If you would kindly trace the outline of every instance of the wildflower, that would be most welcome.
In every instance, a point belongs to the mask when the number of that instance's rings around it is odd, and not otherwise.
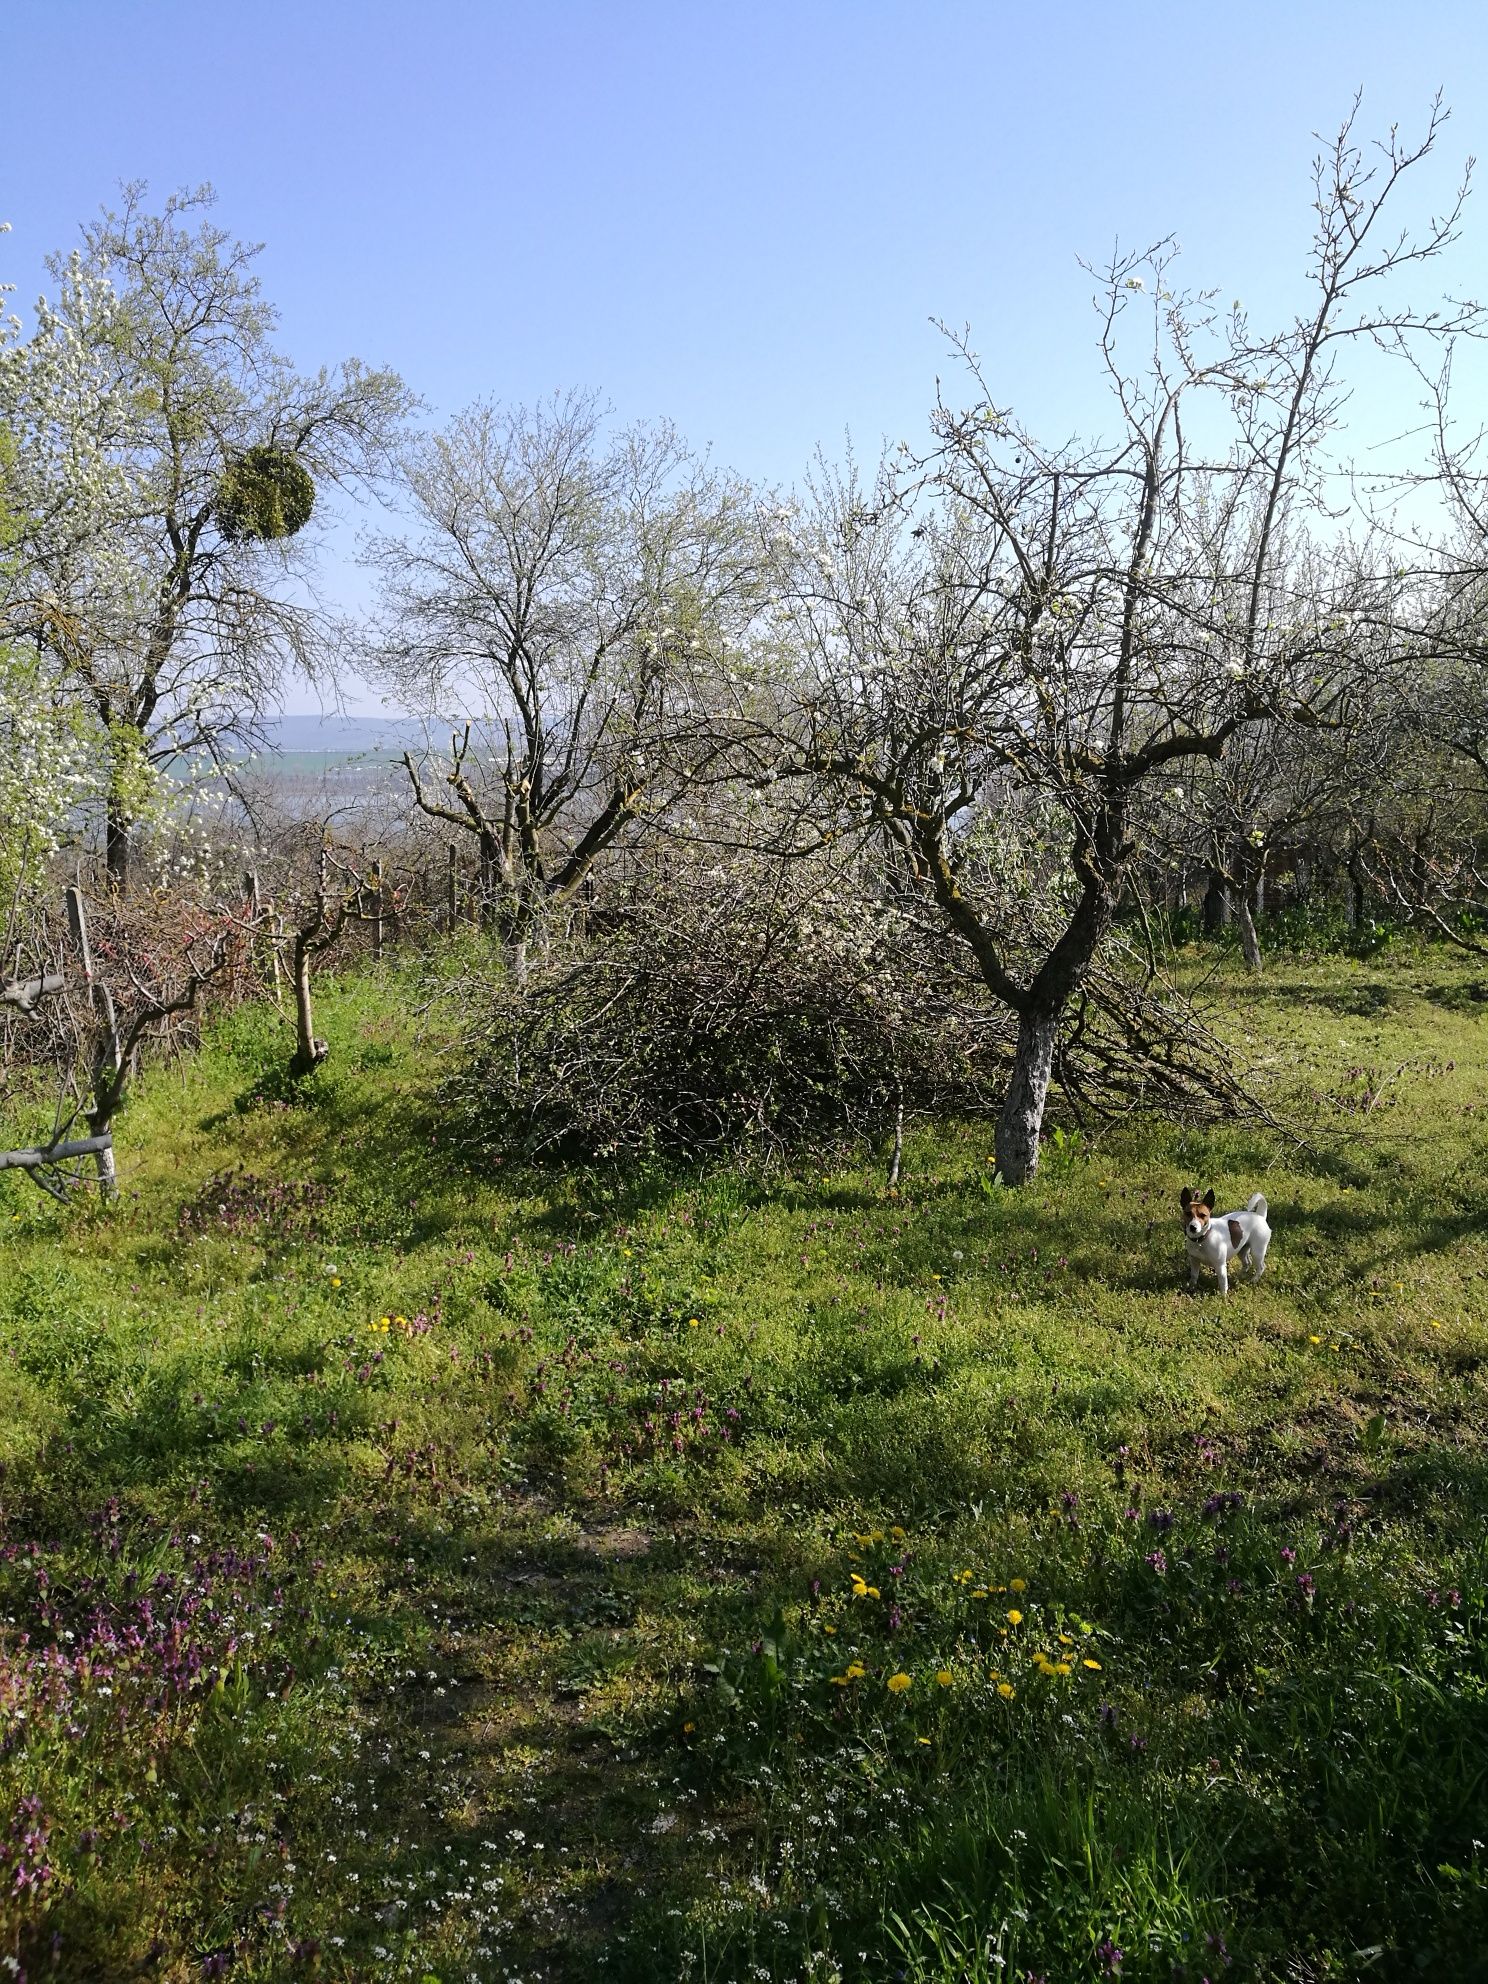
[[[700,1319],[696,1317],[689,1317],[689,1327],[696,1328],[700,1326]]]
[[[866,1669],[861,1663],[853,1662],[846,1668],[845,1678],[850,1681],[865,1677]]]
[[[1013,1608],[1006,1613],[1006,1617],[1011,1625],[1016,1626],[1022,1623],[1024,1615],[1020,1610]]]
[[[1027,1588],[1026,1580],[1020,1577],[1014,1577],[1009,1582],[1009,1590],[1015,1593],[1023,1593]]]
[[[1068,1677],[1071,1672],[1070,1662],[1062,1661],[1054,1664],[1052,1672],[1061,1677]]]
[[[1098,1672],[1103,1671],[1101,1663],[1089,1657],[1083,1659],[1082,1664],[1084,1668],[1094,1672]]]
[[[952,1686],[953,1678],[951,1670],[944,1668],[937,1672],[936,1681],[943,1689]]]
[[[1095,1953],[1107,1975],[1113,1975],[1119,1972],[1124,1956],[1124,1951],[1113,1943],[1108,1935],[1097,1947]]]
[[[1168,1567],[1168,1561],[1165,1554],[1160,1548],[1146,1555],[1145,1561],[1152,1570],[1159,1575],[1166,1574]]]
[[[1016,1689],[1008,1682],[1004,1680],[998,1684],[997,1691],[998,1695],[1005,1700],[1011,1700],[1015,1698]]]
[[[683,1724],[683,1735],[691,1735],[695,1729],[695,1723],[689,1720]]]
[[[897,1694],[905,1691],[911,1687],[913,1678],[901,1670],[888,1677],[886,1685],[890,1692]]]

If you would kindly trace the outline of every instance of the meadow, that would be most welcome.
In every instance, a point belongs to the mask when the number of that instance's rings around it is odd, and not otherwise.
[[[9,1173],[0,1187],[0,1964],[24,1979],[479,1980],[882,1981],[1488,1978],[1488,1189],[1483,1174],[1488,986],[1474,963],[1397,945],[1372,959],[1293,957],[1252,980],[1187,955],[1179,967],[1284,1126],[1122,1124],[1063,1137],[1025,1191],[995,1183],[989,1126],[947,1124],[913,1134],[897,1195],[875,1153],[840,1152],[787,1171],[471,1167],[452,1143],[437,1097],[451,1018],[401,964],[325,985],[317,1014],[332,1057],[298,1095],[283,1087],[286,1029],[267,1007],[226,1015],[197,1055],[148,1072],[120,1123],[121,1203],[61,1210]],[[1175,1201],[1183,1183],[1268,1196],[1276,1238],[1264,1281],[1188,1292]]]

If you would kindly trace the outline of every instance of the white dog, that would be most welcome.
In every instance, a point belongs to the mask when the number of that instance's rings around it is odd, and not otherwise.
[[[1264,1271],[1266,1256],[1272,1235],[1267,1219],[1267,1201],[1260,1192],[1252,1196],[1246,1209],[1215,1216],[1215,1193],[1212,1188],[1201,1198],[1186,1186],[1180,1195],[1191,1286],[1198,1283],[1201,1267],[1209,1266],[1216,1274],[1221,1295],[1228,1294],[1229,1262],[1242,1257],[1250,1263],[1253,1279],[1259,1279]]]

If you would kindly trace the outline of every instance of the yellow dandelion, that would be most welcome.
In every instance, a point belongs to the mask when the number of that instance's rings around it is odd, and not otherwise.
[[[865,1677],[866,1668],[859,1662],[852,1662],[845,1671],[845,1679],[854,1680]]]
[[[1102,1664],[1094,1659],[1086,1657],[1081,1664],[1087,1669],[1096,1672],[1102,1671]]]
[[[917,1741],[919,1745],[928,1747],[931,1746],[931,1739],[923,1737],[918,1737]]]
[[[1015,1577],[1009,1581],[1009,1589],[1015,1593],[1023,1593],[1027,1588],[1026,1580],[1020,1577]]]
[[[695,1731],[695,1723],[689,1720],[683,1724],[683,1731],[684,1735],[689,1735]]]
[[[953,1678],[951,1670],[944,1668],[936,1672],[936,1681],[943,1689],[952,1686]]]
[[[1015,1698],[1016,1690],[1010,1683],[1004,1681],[998,1684],[997,1692],[1000,1697],[1006,1700],[1011,1700]]]
[[[1309,1336],[1309,1343],[1316,1345],[1321,1343],[1321,1336],[1314,1334]]]
[[[1062,1661],[1055,1664],[1051,1671],[1062,1677],[1068,1677],[1072,1671],[1070,1663]]]
[[[887,1678],[886,1685],[889,1691],[897,1694],[905,1691],[912,1686],[912,1677],[900,1670]]]
[[[1022,1612],[1016,1608],[1012,1608],[1006,1614],[1007,1620],[1011,1625],[1016,1626],[1021,1624],[1024,1616]]]
[[[696,1317],[691,1317],[688,1319],[690,1328],[696,1328],[700,1326],[700,1320]]]
[[[828,1635],[835,1635],[837,1631],[836,1625],[824,1624],[823,1631]]]
[[[906,1532],[904,1528],[897,1525],[891,1527],[889,1534],[895,1540],[904,1540],[906,1536]]]
[[[1072,1645],[1073,1641],[1071,1635],[1061,1632],[1058,1636],[1059,1644],[1067,1646]]]
[[[876,1600],[881,1597],[880,1588],[871,1585],[866,1587],[866,1595]]]

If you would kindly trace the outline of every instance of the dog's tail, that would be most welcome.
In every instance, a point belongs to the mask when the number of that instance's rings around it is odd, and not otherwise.
[[[1268,1210],[1267,1202],[1265,1196],[1258,1192],[1251,1197],[1248,1203],[1248,1211],[1253,1214],[1257,1214],[1264,1218]]]

